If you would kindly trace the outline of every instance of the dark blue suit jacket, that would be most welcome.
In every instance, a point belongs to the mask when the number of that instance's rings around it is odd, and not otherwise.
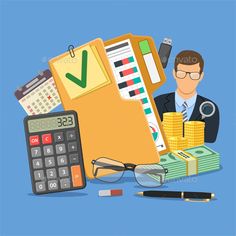
[[[199,110],[199,108],[202,103],[203,102],[208,101],[212,102],[212,101],[208,99],[201,96],[197,95],[197,97],[194,109],[192,114],[190,118],[190,121],[203,121],[205,122],[205,142],[209,142],[210,143],[215,142],[217,135],[219,127],[219,110],[216,104],[214,103],[216,110],[213,116],[207,118],[207,117],[203,120]],[[161,120],[163,120],[163,113],[168,112],[174,112],[176,111],[175,104],[175,93],[167,93],[169,94],[164,94],[156,97],[155,99],[155,103],[159,113]]]

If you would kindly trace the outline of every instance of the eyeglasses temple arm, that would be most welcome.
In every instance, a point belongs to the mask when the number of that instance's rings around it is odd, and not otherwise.
[[[96,178],[98,170],[101,169],[109,169],[117,171],[124,171],[124,167],[116,166],[111,166],[113,165],[109,166],[103,166],[96,168],[94,175]]]

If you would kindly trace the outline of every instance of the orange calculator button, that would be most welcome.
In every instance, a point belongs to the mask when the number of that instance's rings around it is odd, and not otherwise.
[[[81,168],[79,165],[74,165],[76,166],[72,166],[71,169],[72,179],[73,187],[79,187],[83,185],[82,181]]]

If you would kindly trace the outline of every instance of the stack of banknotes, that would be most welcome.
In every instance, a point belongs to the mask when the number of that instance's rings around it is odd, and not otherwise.
[[[167,154],[161,156],[159,164],[168,169],[168,173],[166,175],[166,180],[168,180],[182,177],[192,175],[198,174],[215,170],[218,170],[220,167],[220,154],[207,147],[204,145],[200,146],[186,149],[181,153],[181,151],[177,152],[171,152]],[[182,154],[183,158],[178,155]],[[189,160],[191,161],[186,161]]]

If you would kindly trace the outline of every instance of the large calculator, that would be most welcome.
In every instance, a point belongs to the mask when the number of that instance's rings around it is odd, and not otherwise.
[[[59,112],[41,115],[27,116],[24,121],[26,137],[26,141],[28,149],[28,159],[30,168],[32,187],[34,194],[43,194],[47,193],[81,189],[86,186],[86,181],[84,169],[82,151],[77,114],[75,111],[62,111],[64,112]]]

